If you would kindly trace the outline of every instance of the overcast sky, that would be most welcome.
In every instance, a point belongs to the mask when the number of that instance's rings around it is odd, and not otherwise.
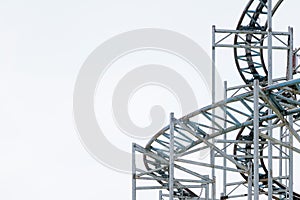
[[[118,0],[100,1],[90,0],[84,1],[72,0],[33,1],[1,0],[0,5],[0,111],[0,199],[11,200],[27,199],[34,200],[62,200],[69,199],[76,200],[123,199],[130,199],[131,191],[131,175],[121,173],[104,166],[95,160],[84,148],[77,133],[73,118],[73,95],[74,85],[81,66],[93,50],[105,41],[118,34],[140,28],[159,28],[172,30],[185,35],[196,42],[210,55],[211,35],[211,27],[214,23],[219,28],[234,29],[248,0],[212,0],[208,1],[198,0],[181,1],[175,0],[153,1],[137,0]],[[286,0],[274,19],[275,29],[286,31],[289,24],[295,28],[295,45],[300,47],[300,24],[298,13],[300,2],[296,0]],[[229,80],[229,84],[243,84],[230,60],[227,64],[223,63],[217,67],[223,80]],[[129,138],[116,142],[116,146],[121,143],[126,144],[123,148],[130,152],[130,143],[134,139]],[[228,51],[225,57],[232,58],[232,52]],[[300,184],[296,183],[295,190],[300,192]],[[152,199],[150,195],[142,199]],[[145,144],[146,140],[139,143]]]

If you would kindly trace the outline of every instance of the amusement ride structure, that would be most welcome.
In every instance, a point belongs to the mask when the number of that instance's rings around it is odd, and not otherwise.
[[[293,190],[294,176],[293,170],[294,154],[300,153],[300,149],[296,146],[300,141],[300,79],[293,79],[298,70],[297,61],[297,50],[293,46],[293,29],[289,27],[287,32],[276,32],[272,30],[272,17],[284,0],[250,0],[241,17],[235,30],[229,30],[212,28],[212,104],[189,114],[179,119],[175,118],[173,113],[170,114],[170,124],[155,134],[145,147],[133,143],[132,175],[132,200],[143,199],[142,195],[137,195],[137,191],[152,190],[159,190],[158,199],[198,200],[233,199],[278,199],[291,199],[300,200],[300,194]],[[240,75],[246,84],[233,87],[227,87],[227,81],[224,85],[224,100],[216,102],[215,95],[215,74],[216,52],[217,48],[232,48],[236,65]],[[276,50],[287,53],[287,61],[285,62],[286,74],[283,78],[274,79],[272,73],[273,63],[273,53]],[[199,155],[203,152],[209,153],[209,161],[200,162]],[[142,160],[144,166],[138,166],[138,160]]]

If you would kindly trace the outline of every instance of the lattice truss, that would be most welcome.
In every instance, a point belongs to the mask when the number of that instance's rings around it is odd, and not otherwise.
[[[196,198],[202,191],[192,190],[193,188],[207,189],[207,185],[215,181],[206,174],[198,173],[207,170],[203,169],[212,167],[232,173],[238,173],[237,180],[228,184],[228,187],[233,187],[228,195],[234,194],[234,190],[238,187],[246,186],[246,193],[241,196],[247,195],[248,178],[252,164],[253,154],[253,90],[240,94],[241,90],[249,90],[246,88],[241,88],[236,91],[234,96],[210,106],[198,110],[180,119],[175,119],[174,130],[174,168],[179,171],[178,175],[186,178],[174,178],[174,193],[176,197],[187,196]],[[284,167],[284,163],[289,158],[288,151],[290,149],[300,154],[300,150],[289,143],[288,133],[293,134],[297,141],[300,142],[299,134],[300,104],[299,100],[300,90],[300,79],[296,79],[288,82],[276,84],[268,87],[261,88],[259,93],[260,99],[259,104],[260,144],[259,150],[261,193],[267,193],[266,183],[267,175],[267,168],[264,160],[268,158],[263,152],[267,147],[267,140],[271,140],[275,151],[273,157],[274,160],[279,160],[277,163]],[[145,148],[135,144],[133,150],[142,154],[146,168],[142,169],[137,168],[135,178],[143,180],[154,180],[159,181],[160,186],[155,185],[142,187],[136,189],[168,189],[169,180],[170,134],[170,128],[166,127],[153,138]],[[274,194],[281,198],[287,197],[287,188],[281,183],[288,183],[288,178],[287,174],[283,175],[278,172],[274,172]],[[226,159],[228,166],[217,164],[213,166],[204,162],[199,162],[199,152],[206,149],[213,149],[216,158]],[[268,127],[268,120],[272,120],[273,138],[267,134]],[[272,109],[274,113],[268,115],[268,108]],[[289,123],[289,116],[292,116],[293,122]],[[225,139],[220,139],[225,135]]]
[[[300,79],[291,80],[293,75],[299,71],[297,60],[298,49],[293,50],[293,29],[289,28],[288,32],[275,32],[268,28],[268,21],[284,0],[273,0],[272,3],[266,0],[250,0],[242,14],[237,26],[236,30],[216,29],[213,25],[213,62],[215,62],[215,50],[221,47],[232,48],[236,65],[239,73],[246,85],[237,86],[229,88],[225,87],[225,96],[223,100],[198,110],[178,119],[171,115],[169,125],[160,131],[143,147],[137,144],[133,144],[133,156],[132,199],[137,200],[137,191],[154,190],[160,190],[158,199],[188,199],[192,200],[207,199],[217,199],[216,191],[222,191],[219,199],[227,199],[231,198],[240,199],[258,199],[258,195],[271,199],[300,199],[300,195],[293,191],[293,155],[300,152],[298,147],[300,140]],[[272,65],[270,57],[273,50],[284,50],[286,57],[285,67],[287,72],[283,78],[269,79],[270,75],[266,66]],[[222,181],[216,178],[222,176]],[[264,57],[268,57],[266,62]],[[259,84],[255,85],[256,80]]]

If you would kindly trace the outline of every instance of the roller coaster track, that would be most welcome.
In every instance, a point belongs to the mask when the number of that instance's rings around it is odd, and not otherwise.
[[[235,168],[228,168],[227,170],[239,173],[247,182],[249,174],[253,175],[249,168],[253,161],[254,154],[253,150],[254,104],[254,93],[251,86],[254,79],[259,79],[261,87],[259,90],[259,119],[260,133],[259,138],[260,142],[259,151],[259,172],[260,192],[268,195],[268,170],[264,161],[264,150],[267,144],[266,140],[271,140],[273,144],[277,144],[282,146],[295,152],[300,153],[300,149],[290,146],[283,142],[269,136],[267,130],[269,126],[268,121],[272,119],[272,128],[284,127],[300,142],[299,132],[292,127],[300,120],[300,79],[293,80],[282,82],[276,82],[272,85],[267,85],[268,72],[264,60],[263,49],[258,50],[254,50],[250,48],[234,48],[234,56],[236,65],[240,75],[246,84],[250,85],[249,89],[245,89],[246,92],[241,93],[216,103],[195,111],[179,119],[174,119],[174,152],[176,163],[200,164],[194,161],[188,161],[183,157],[207,148],[213,149],[218,154],[237,167]],[[144,149],[136,144],[135,148],[143,154],[143,161],[150,176],[160,184],[162,189],[168,189],[170,149],[170,126],[167,126],[157,133],[148,143]],[[250,0],[242,14],[237,26],[236,30],[255,31],[267,31],[267,0]],[[200,199],[199,195],[194,192],[192,187],[186,186],[187,180],[179,179],[174,179],[174,195],[180,199]],[[233,155],[229,155],[211,141],[222,135],[231,133],[237,133],[233,147]],[[242,37],[236,34],[234,40],[234,45],[258,45],[262,46],[265,36],[263,33],[261,38],[249,33]],[[273,199],[289,199],[288,188],[281,181],[273,180],[272,190],[272,195]],[[209,184],[214,182],[214,180],[180,165],[174,164],[175,169],[186,173],[199,179],[201,184]],[[272,16],[284,0],[273,0]],[[300,194],[293,192],[293,199],[300,200]],[[293,125],[287,120],[288,116],[293,116]],[[272,114],[268,113],[269,108],[273,110]],[[213,167],[207,164],[203,164],[209,167]],[[213,166],[218,169],[218,165]],[[217,109],[222,112],[216,112]]]
[[[245,49],[245,52],[239,52],[236,47],[234,50],[234,55],[237,68],[242,78],[246,84],[252,82],[254,78],[258,78],[260,81],[262,83],[267,81],[268,72],[265,65],[263,54],[263,49],[256,51],[252,49]],[[247,30],[266,31],[267,27],[267,0],[259,0],[261,1],[250,0],[245,9],[240,19],[236,29],[239,30]],[[236,45],[255,45],[260,44],[262,47],[264,40],[263,41],[264,35],[260,38],[256,37],[251,34],[246,34],[245,38],[242,38],[237,35],[235,36],[234,43]],[[272,10],[272,15],[274,15],[280,5],[282,4],[283,0],[272,1],[275,5]],[[252,5],[258,2],[258,5]]]

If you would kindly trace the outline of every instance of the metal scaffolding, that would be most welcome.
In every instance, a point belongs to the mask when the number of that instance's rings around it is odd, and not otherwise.
[[[289,27],[287,32],[277,32],[272,30],[272,16],[284,0],[250,0],[245,9],[235,30],[218,29],[213,25],[212,30],[212,104],[189,114],[179,119],[175,118],[173,113],[170,114],[170,124],[154,135],[145,147],[133,143],[132,154],[132,199],[137,200],[137,191],[154,190],[159,190],[159,199],[182,200],[251,199],[258,200],[265,196],[268,200],[277,199],[300,199],[300,194],[293,191],[293,153],[300,153],[300,149],[294,146],[294,142],[300,143],[300,102],[300,79],[293,79],[293,74],[298,73],[297,54],[299,50],[293,50],[293,29]],[[235,61],[239,73],[246,84],[228,88],[228,83],[224,81],[224,100],[216,102],[215,95],[215,71],[217,59],[217,50],[223,48],[232,48]],[[273,78],[273,53],[276,49],[287,53],[287,61],[286,74],[281,78]],[[199,153],[204,152],[209,152],[209,160],[198,161]],[[137,159],[143,162],[144,166],[137,166]],[[216,183],[221,183],[222,187],[218,188]],[[267,63],[263,60],[267,55]]]

